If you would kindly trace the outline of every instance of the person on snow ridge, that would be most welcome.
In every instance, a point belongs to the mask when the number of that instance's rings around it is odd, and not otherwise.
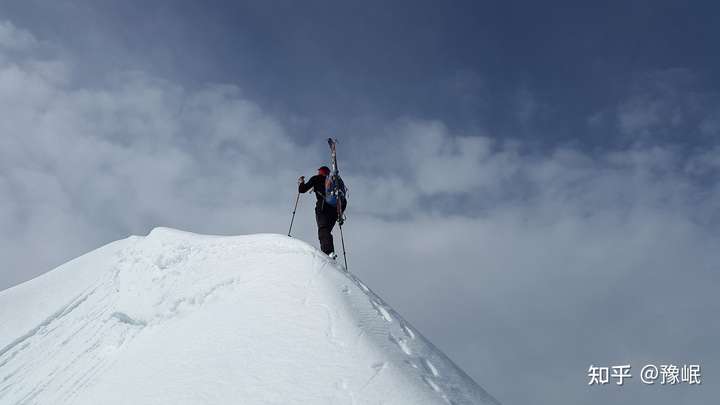
[[[339,217],[345,209],[347,204],[344,198],[340,198],[340,213],[338,213],[337,202],[333,199],[327,198],[331,190],[329,182],[330,170],[327,166],[323,166],[318,169],[318,173],[310,178],[308,182],[305,182],[305,177],[301,176],[298,180],[298,189],[299,193],[305,193],[311,189],[315,192],[317,199],[315,210],[316,221],[318,228],[318,236],[322,251],[335,259],[335,256],[332,230]]]

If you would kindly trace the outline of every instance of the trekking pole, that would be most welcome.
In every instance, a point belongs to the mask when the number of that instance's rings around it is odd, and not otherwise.
[[[294,221],[295,216],[297,207],[298,205],[300,194],[298,191],[292,214],[292,217],[288,233],[288,236],[291,237],[291,232]]]
[[[344,242],[344,238],[342,229],[342,225],[343,224],[339,223],[340,234],[341,236],[341,241],[343,252],[345,268],[345,271],[348,271],[347,259],[345,246]]]

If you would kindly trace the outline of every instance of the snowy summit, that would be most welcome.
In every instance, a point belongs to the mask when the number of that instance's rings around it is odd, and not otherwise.
[[[380,404],[494,404],[498,403],[352,274],[306,243],[283,236],[266,234],[231,237],[205,236],[160,228],[143,237],[131,237],[105,246],[30,281],[0,293],[0,404]]]

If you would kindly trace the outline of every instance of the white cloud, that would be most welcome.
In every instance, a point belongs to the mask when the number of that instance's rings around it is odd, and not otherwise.
[[[26,50],[35,47],[38,43],[32,34],[24,30],[16,28],[10,21],[0,21],[0,48],[3,48],[11,50]]]

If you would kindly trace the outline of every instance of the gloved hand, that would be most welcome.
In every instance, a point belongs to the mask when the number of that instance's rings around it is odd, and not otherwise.
[[[305,183],[305,179],[304,176],[300,176],[298,180],[298,185],[304,184]]]

